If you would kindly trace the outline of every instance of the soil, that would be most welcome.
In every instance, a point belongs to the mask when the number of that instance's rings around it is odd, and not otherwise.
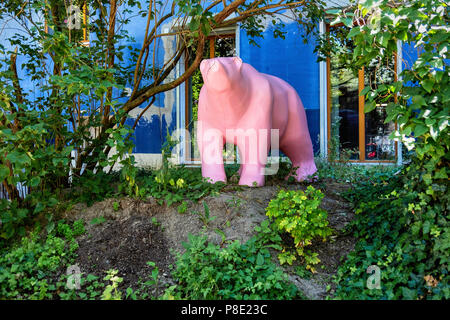
[[[183,252],[182,242],[187,241],[188,233],[195,234],[202,232],[208,235],[210,241],[223,245],[221,235],[214,230],[219,229],[224,232],[227,240],[237,240],[244,242],[254,235],[254,227],[266,219],[265,210],[270,200],[276,196],[280,186],[271,185],[258,188],[245,188],[240,191],[232,191],[206,197],[197,203],[187,202],[187,210],[183,213],[179,213],[176,204],[170,207],[159,205],[155,199],[149,198],[144,201],[129,198],[109,199],[96,203],[89,207],[84,204],[77,204],[62,217],[68,220],[84,219],[88,231],[79,239],[78,262],[81,271],[103,276],[108,269],[117,269],[124,280],[120,287],[137,288],[139,279],[146,281],[152,269],[146,264],[149,260],[155,262],[160,271],[161,285],[174,283],[170,276],[170,266],[174,263],[176,254]],[[311,277],[303,278],[296,274],[295,266],[283,266],[291,281],[310,299],[322,299],[333,293],[334,288],[330,278],[335,274],[340,262],[354,247],[355,239],[340,232],[353,218],[353,214],[348,204],[339,194],[350,186],[330,181],[323,183],[313,182],[315,188],[320,188],[325,194],[321,207],[327,211],[330,226],[337,231],[330,241],[315,243],[311,248],[314,252],[318,252],[321,263],[316,272]],[[206,203],[214,220],[208,222],[201,218],[205,211],[203,201]],[[306,184],[285,184],[282,188],[293,189],[306,189]],[[95,223],[103,218],[105,222]],[[274,262],[278,261],[274,253]],[[332,289],[327,292],[327,285]]]
[[[106,223],[101,224],[94,228],[84,237],[79,240],[78,263],[83,272],[97,274],[101,271],[103,275],[107,270],[114,269],[118,269],[120,275],[124,280],[121,287],[136,287],[135,284],[140,280],[146,281],[152,269],[145,263],[149,261],[157,262],[158,268],[162,274],[168,274],[169,270],[169,266],[173,261],[172,256],[169,251],[165,237],[158,226],[155,226],[146,216],[132,216],[126,220],[111,220]]]

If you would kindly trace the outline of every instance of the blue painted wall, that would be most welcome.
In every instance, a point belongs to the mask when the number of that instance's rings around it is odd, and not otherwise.
[[[171,134],[176,128],[176,109],[174,105],[172,109],[172,120],[168,125],[165,115],[161,115],[161,121],[159,115],[152,115],[150,120],[143,118],[140,119],[134,133],[132,139],[136,146],[133,149],[133,153],[160,153],[162,146],[166,140],[167,129]],[[135,122],[135,118],[127,118],[126,125],[133,126]]]
[[[314,48],[314,41],[310,41],[306,44],[303,43],[301,35],[304,31],[295,23],[286,23],[284,30],[287,32],[285,39],[277,38],[273,37],[273,26],[268,27],[263,34],[263,39],[258,38],[254,39],[260,47],[250,44],[245,30],[240,30],[240,56],[244,62],[249,63],[259,71],[279,77],[286,81],[294,87],[299,95],[304,105],[308,120],[308,126],[313,144],[314,152],[319,151],[320,111],[320,100],[319,65],[316,54],[313,52]]]
[[[174,99],[170,106],[166,98],[168,93],[162,93],[157,95],[154,104],[150,108],[151,114],[141,118],[138,123],[132,139],[135,145],[133,149],[133,153],[160,153],[162,146],[166,140],[167,131],[172,132],[176,129],[176,104]],[[138,16],[126,27],[129,34],[133,36],[135,42],[121,43],[140,50],[142,46],[144,37],[145,29],[144,27],[148,19]],[[159,38],[156,45],[156,64],[162,66],[165,54],[162,41]],[[158,108],[171,108],[171,118],[169,122],[163,113],[160,117]],[[124,64],[129,63],[131,59],[130,51],[124,53]],[[125,124],[130,126],[134,125],[136,118],[129,117]],[[145,102],[139,107],[143,109],[146,107],[148,102]],[[141,86],[147,85],[146,81],[142,81]],[[152,52],[150,52],[149,57],[152,57]],[[123,98],[124,103],[127,98]],[[130,89],[133,86],[129,84]]]
[[[320,92],[319,73],[319,65],[316,54],[314,54],[314,40],[306,44],[302,41],[301,35],[303,31],[296,23],[286,23],[285,29],[286,33],[286,39],[274,38],[273,33],[273,26],[268,26],[263,35],[263,39],[259,38],[253,39],[258,43],[259,47],[250,44],[245,30],[241,30],[239,36],[240,57],[246,62],[251,64],[259,71],[280,77],[292,85],[297,91],[304,104],[308,120],[309,130],[315,153],[319,150],[320,114],[319,97]],[[139,122],[133,137],[135,144],[134,153],[160,153],[162,143],[164,143],[167,130],[171,132],[176,129],[176,101],[173,97],[174,93],[167,92],[157,96],[154,106],[151,107],[153,111],[151,115],[142,118]],[[127,27],[128,32],[133,35],[134,39],[133,43],[121,43],[138,48],[142,46],[144,30],[142,26],[146,24],[146,19],[138,16],[133,18],[132,22]],[[26,72],[20,67],[22,63],[26,62],[20,55],[18,59],[19,76],[26,81],[22,83],[25,90],[27,90],[34,96],[41,94],[35,90],[36,85],[27,79]],[[417,50],[410,45],[403,45],[403,58],[410,66],[417,58]],[[3,31],[0,38],[0,44],[7,45],[6,39],[15,32],[14,25],[10,24],[9,28]],[[163,45],[159,42],[157,61],[162,61],[164,54]],[[134,125],[135,119],[131,118],[126,121],[129,126]],[[160,118],[158,108],[166,109]],[[126,55],[124,64],[131,59]],[[121,98],[124,102],[127,98]],[[144,108],[146,104],[140,106]]]
[[[302,29],[295,23],[287,23],[285,29],[287,33],[285,39],[273,38],[273,26],[268,27],[263,35],[263,39],[258,38],[254,39],[260,46],[250,45],[245,30],[241,30],[239,37],[240,56],[245,62],[249,63],[261,72],[277,76],[289,82],[297,91],[305,107],[308,120],[308,125],[315,153],[319,151],[319,138],[320,126],[319,119],[320,115],[319,96],[319,65],[317,61],[317,56],[313,53],[314,47],[314,41],[304,44],[301,37]],[[142,118],[139,122],[134,136],[135,146],[133,153],[159,153],[161,149],[161,140],[164,144],[167,129],[171,132],[176,129],[176,106],[174,102],[172,109],[171,123],[168,123],[163,114],[161,121],[158,115],[152,115],[151,120]],[[143,31],[135,26],[139,22],[133,23],[130,27],[130,33],[135,35],[136,39],[141,39],[138,34]],[[164,94],[160,94],[155,103],[156,107],[167,107]],[[126,124],[134,125],[134,119],[130,118]],[[143,41],[138,41],[132,45],[139,47]]]

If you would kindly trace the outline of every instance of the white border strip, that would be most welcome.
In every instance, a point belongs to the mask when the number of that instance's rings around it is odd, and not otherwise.
[[[399,75],[401,74],[403,68],[402,65],[403,58],[402,57],[402,41],[398,40],[397,43],[397,71],[396,69],[397,75],[397,79],[398,81],[402,81],[402,79]],[[402,150],[402,145],[401,141],[397,141],[397,165],[402,165],[403,163]]]
[[[327,158],[327,147],[328,149],[327,142],[328,144],[327,137],[328,139],[327,130],[328,123],[327,105],[327,66],[325,61],[321,61],[319,64],[319,76],[320,82],[319,86],[320,86],[319,92],[320,98],[320,132],[320,154],[322,158]],[[319,25],[319,31],[321,35],[325,34],[325,30],[326,26],[323,20]]]
[[[240,57],[240,23],[238,23],[236,24],[235,33],[235,44],[236,56]]]

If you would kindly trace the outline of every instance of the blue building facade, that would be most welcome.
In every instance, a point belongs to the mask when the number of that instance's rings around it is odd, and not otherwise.
[[[216,30],[213,34],[226,34],[234,38],[235,50],[235,55],[240,57],[245,63],[249,63],[259,71],[282,78],[295,88],[303,102],[307,116],[309,129],[315,153],[319,154],[321,149],[320,134],[320,68],[320,64],[314,51],[316,41],[312,40],[305,44],[301,36],[302,28],[296,23],[289,19],[284,22],[285,39],[274,37],[273,25],[269,22],[261,37],[253,39],[258,45],[252,44],[245,30],[236,25],[224,30]],[[189,116],[186,112],[189,97],[186,97],[188,83],[184,83],[177,88],[159,95],[156,100],[153,107],[139,121],[134,137],[135,147],[133,151],[139,162],[148,163],[155,161],[160,153],[161,146],[165,139],[166,132],[183,131],[186,127],[186,123]],[[136,116],[140,114],[143,108],[138,108],[130,114],[128,124],[133,124]],[[175,75],[180,74],[184,71],[184,63],[180,62]],[[181,161],[185,163],[199,163],[182,156]],[[168,30],[172,26],[162,26]],[[180,154],[185,154],[182,150]]]
[[[261,72],[280,77],[292,85],[297,91],[302,101],[306,111],[309,130],[315,153],[324,156],[328,153],[330,94],[329,86],[330,78],[330,72],[326,62],[318,62],[317,56],[314,52],[315,42],[312,38],[308,43],[304,43],[301,36],[304,31],[298,24],[290,19],[281,17],[284,24],[285,39],[274,37],[273,26],[268,20],[261,38],[253,39],[259,46],[252,45],[245,30],[241,28],[239,24],[229,27],[225,30],[214,30],[213,34],[227,34],[234,37],[235,49],[235,54]],[[178,133],[176,137],[185,137],[183,132],[190,117],[186,112],[190,97],[185,95],[189,90],[189,83],[184,83],[175,89],[159,94],[152,107],[147,110],[139,121],[133,138],[135,145],[133,152],[139,164],[146,166],[151,166],[158,163],[161,157],[161,149],[167,133]],[[135,16],[126,28],[134,38],[136,42],[126,44],[136,48],[141,48],[145,31],[142,26],[146,24],[146,17]],[[161,64],[173,51],[174,36],[160,39],[158,45],[158,59]],[[399,59],[403,56],[409,61],[414,61],[414,48],[399,43]],[[144,104],[129,113],[127,124],[133,125],[136,119],[147,105]],[[13,24],[1,34],[0,43],[6,45],[6,39],[17,30]],[[199,162],[185,156],[184,144],[180,144],[180,162],[194,164]],[[24,89],[36,96],[43,94],[34,90],[34,83],[30,81],[24,81]],[[184,73],[184,59],[181,59],[178,66],[169,77],[173,78]],[[162,32],[168,32],[174,27],[172,21],[161,26]],[[401,162],[401,153],[399,144],[396,148],[397,162]],[[396,72],[400,73],[404,65],[398,60]],[[26,79],[25,71],[19,68],[19,78]],[[326,25],[324,23],[317,27],[325,33]],[[24,62],[19,55],[18,60],[19,67]],[[126,101],[124,96],[121,100]]]

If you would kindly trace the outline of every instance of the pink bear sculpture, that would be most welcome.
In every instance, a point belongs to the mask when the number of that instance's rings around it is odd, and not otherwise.
[[[250,65],[243,62],[237,57],[207,59],[202,61],[200,67],[204,83],[200,93],[199,102],[197,137],[202,165],[202,176],[215,182],[220,181],[226,182],[222,150],[225,143],[231,143],[238,146],[241,165],[239,172],[240,176],[239,185],[264,186],[264,171],[271,143],[271,132],[279,135],[279,148],[291,161],[294,167],[298,167],[294,175],[297,181],[305,180],[309,176],[317,171],[314,161],[313,150],[304,108],[300,98],[293,87],[279,78],[259,72]]]

